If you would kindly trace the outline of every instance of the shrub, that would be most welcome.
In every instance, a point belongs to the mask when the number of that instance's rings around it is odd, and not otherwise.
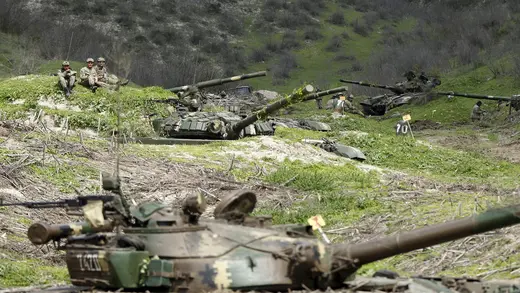
[[[342,48],[343,44],[343,42],[342,38],[338,35],[335,36],[334,36],[329,40],[328,44],[325,49],[328,51],[335,52]]]
[[[307,28],[304,32],[304,39],[307,40],[318,40],[322,38],[323,38],[323,36],[320,31],[319,29],[313,28]]]
[[[279,79],[286,79],[290,77],[290,71],[298,66],[297,61],[294,55],[290,53],[286,52],[284,52],[272,69],[273,74],[273,78],[274,80]]]
[[[254,48],[249,58],[251,61],[256,62],[262,62],[266,61],[269,56],[269,54],[268,50],[264,47],[264,48]]]
[[[269,51],[275,53],[280,51],[281,45],[274,40],[272,39],[268,39],[265,44],[265,48]]]
[[[328,21],[333,24],[341,26],[345,25],[346,22],[344,16],[343,12],[339,11],[335,11],[329,18]]]
[[[283,50],[289,50],[300,47],[300,43],[296,33],[292,32],[286,32],[282,37],[281,43],[280,44],[280,48]]]
[[[352,21],[352,25],[354,32],[362,36],[367,37],[370,31],[368,27],[363,23],[359,22],[360,21],[356,19],[353,23]]]

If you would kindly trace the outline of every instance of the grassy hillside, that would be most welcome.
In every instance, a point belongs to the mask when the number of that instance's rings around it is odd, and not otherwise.
[[[392,1],[399,9],[389,9],[378,1],[292,1],[270,0],[249,8],[238,5],[236,10],[230,9],[228,1],[198,1],[182,4],[186,13],[162,15],[158,5],[139,13],[138,21],[132,21],[132,13],[115,14],[128,8],[109,0],[103,13],[90,3],[67,3],[62,11],[78,18],[86,9],[108,23],[129,42],[139,40],[146,54],[132,60],[133,78],[144,87],[128,86],[115,93],[100,88],[95,95],[79,85],[69,100],[57,88],[57,78],[49,75],[57,70],[67,50],[62,47],[51,55],[52,39],[36,52],[29,51],[35,40],[14,31],[0,34],[0,155],[0,190],[19,191],[22,195],[7,195],[6,200],[52,200],[74,197],[76,188],[87,194],[99,190],[99,171],[113,172],[116,149],[107,139],[116,127],[116,112],[122,113],[120,130],[127,135],[152,135],[148,113],[167,115],[167,108],[146,101],[174,96],[158,86],[225,75],[269,69],[269,77],[247,80],[257,89],[269,89],[287,93],[307,82],[323,88],[340,86],[339,78],[364,79],[389,83],[401,79],[402,70],[411,69],[438,75],[443,83],[437,90],[510,96],[519,92],[517,60],[510,50],[497,51],[504,39],[513,43],[518,10],[508,7],[508,17],[500,17],[504,11],[500,5],[483,15],[477,13],[486,10],[478,5],[462,13],[456,5],[418,7],[405,1]],[[414,104],[396,108],[383,117],[362,118],[356,115],[334,118],[328,110],[317,110],[315,102],[293,105],[298,111],[288,116],[311,118],[329,123],[334,131],[327,133],[279,128],[273,137],[255,137],[200,146],[161,146],[124,144],[121,151],[121,172],[124,192],[138,203],[149,200],[166,201],[177,208],[188,195],[203,192],[207,197],[212,208],[228,189],[248,188],[256,191],[259,201],[255,214],[272,214],[275,223],[305,223],[308,217],[321,213],[327,223],[325,230],[334,242],[361,242],[397,232],[472,215],[488,208],[517,202],[520,157],[518,120],[506,120],[508,108],[498,108],[494,102],[484,101],[484,109],[491,113],[483,123],[469,123],[469,113],[476,99],[438,97],[424,105]],[[358,273],[368,276],[380,268],[395,270],[405,277],[417,274],[517,279],[519,263],[517,238],[520,228],[514,227],[468,239],[456,241],[386,259],[363,267]],[[66,282],[68,278],[62,255],[51,250],[35,250],[26,238],[27,227],[33,222],[67,223],[76,220],[60,211],[53,213],[16,208],[0,208],[0,287]],[[300,143],[302,139],[326,137],[360,149],[368,159],[362,163],[342,158],[315,147]],[[120,48],[110,49],[107,44],[85,48],[78,45],[71,55],[74,69],[80,69],[87,54],[115,53],[107,58],[115,64]],[[396,136],[394,126],[403,114],[411,114],[414,136]],[[379,92],[349,85],[358,101]],[[212,9],[222,9],[232,21],[212,26],[223,16]],[[202,5],[208,15],[201,16],[191,5]],[[177,25],[158,27],[168,19]],[[163,6],[179,1],[154,1]],[[26,73],[38,73],[11,78],[7,77]],[[147,20],[151,13],[156,18],[153,23]],[[139,12],[138,2],[130,8]],[[167,43],[175,35],[176,44]],[[443,21],[450,30],[439,27]],[[233,64],[223,70],[222,63]],[[50,5],[44,13],[53,13]],[[149,68],[161,74],[151,75]],[[452,7],[446,12],[438,7]],[[36,268],[38,274],[27,274]],[[460,40],[449,39],[458,34]]]
[[[359,242],[386,234],[471,215],[492,206],[502,206],[515,200],[513,193],[520,187],[517,182],[520,166],[510,157],[501,157],[497,153],[515,151],[502,143],[514,143],[514,125],[506,125],[503,121],[491,122],[484,129],[467,123],[468,112],[474,101],[465,99],[448,100],[440,98],[424,106],[411,105],[393,110],[412,114],[413,120],[426,119],[446,125],[439,129],[416,130],[415,138],[395,136],[393,126],[399,118],[380,120],[350,116],[334,119],[324,112],[321,120],[330,123],[334,131],[326,134],[294,129],[278,129],[274,137],[255,137],[233,142],[218,143],[202,146],[159,146],[125,145],[122,159],[126,193],[139,202],[148,199],[167,200],[178,206],[188,192],[197,192],[197,185],[218,198],[225,193],[224,189],[213,189],[213,173],[238,187],[252,186],[262,194],[256,214],[272,214],[276,223],[304,223],[311,215],[320,214],[326,219],[329,236],[336,242],[344,241]],[[30,180],[49,192],[29,191],[33,198],[45,200],[46,194],[58,194],[61,198],[74,196],[72,187],[95,191],[99,170],[113,170],[113,150],[102,137],[61,136],[36,129],[12,129],[10,136],[1,138],[0,149],[5,166],[17,166],[16,154],[33,158],[34,162],[19,168],[16,176],[23,186]],[[367,265],[358,273],[368,275],[381,268],[392,269],[406,276],[420,271],[427,274],[483,276],[487,278],[515,278],[511,273],[520,261],[516,256],[506,252],[515,247],[509,236],[517,233],[518,228],[511,228],[486,239],[487,250],[472,249],[479,243],[458,241]],[[69,117],[72,131],[87,127],[95,131],[100,117],[104,119],[104,130],[114,129],[113,110],[116,106],[115,94],[101,91],[94,95],[79,87],[70,101],[65,101],[55,86],[55,77],[41,76],[27,76],[22,78],[4,80],[0,85],[0,108],[12,119],[23,117],[23,111],[34,113],[43,108],[54,119]],[[7,232],[8,242],[1,242],[0,251],[9,257],[0,261],[3,286],[17,286],[66,281],[66,271],[59,256],[52,255],[52,262],[40,262],[41,274],[26,279],[24,266],[13,265],[17,262],[32,265],[37,254],[28,251],[24,231],[34,220],[71,221],[60,216],[53,218],[41,214],[27,215],[22,208],[13,210],[0,209],[0,217],[9,224],[20,228]],[[170,94],[158,88],[128,88],[121,89],[120,97],[124,106],[122,123],[135,131],[137,124],[145,135],[150,128],[142,123],[140,117],[145,111],[143,100],[151,97],[162,98]],[[443,87],[455,87],[457,91],[485,89],[508,85],[512,90],[516,88],[508,78],[487,79],[488,69],[484,67],[445,80]],[[361,164],[300,143],[302,138],[319,138],[324,136],[360,149],[366,154],[367,160]],[[81,108],[82,112],[58,109],[41,104],[42,96],[58,104]],[[182,186],[172,187],[171,174],[167,170],[179,170],[175,176],[188,176],[175,181]],[[310,102],[298,116],[315,115]],[[208,185],[199,185],[191,180],[202,177]],[[456,251],[463,244],[468,252],[461,256]],[[204,170],[198,175],[189,175],[195,168]],[[150,190],[150,181],[157,182],[158,189]],[[459,261],[451,263],[444,260],[458,257]],[[11,103],[25,99],[22,105]],[[21,252],[13,256],[13,248]]]

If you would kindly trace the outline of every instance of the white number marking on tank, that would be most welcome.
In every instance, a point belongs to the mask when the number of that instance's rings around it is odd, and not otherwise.
[[[80,266],[80,270],[83,271],[91,271],[98,272],[102,271],[99,261],[99,255],[97,254],[93,254],[83,253],[85,254],[80,254],[76,255],[77,258]]]

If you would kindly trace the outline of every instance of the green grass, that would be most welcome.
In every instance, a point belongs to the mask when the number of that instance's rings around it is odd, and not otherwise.
[[[8,255],[10,259],[0,259],[0,288],[42,285],[52,284],[58,282],[68,282],[69,276],[66,267],[46,264],[41,260],[33,259],[19,258],[12,255],[5,251],[1,253]]]
[[[128,135],[132,134],[136,136],[149,135],[154,133],[148,120],[144,118],[146,114],[157,113],[161,115],[166,115],[167,111],[163,104],[148,102],[153,99],[164,99],[175,95],[159,87],[136,88],[132,87],[122,87],[117,94],[101,88],[95,94],[79,84],[75,88],[75,93],[66,100],[64,95],[59,89],[57,83],[57,77],[47,76],[30,75],[17,78],[7,79],[0,82],[0,110],[12,118],[19,118],[29,112],[37,113],[41,108],[49,115],[55,116],[59,121],[68,117],[70,126],[97,129],[99,123],[101,131],[109,131],[116,128],[117,120],[117,113],[120,112],[121,118],[120,130]],[[55,103],[62,104],[66,102],[70,107],[77,107],[80,111],[72,109],[61,109],[49,108],[38,104],[41,97],[46,97]],[[10,102],[24,100],[23,104],[17,105],[13,107]]]
[[[447,182],[466,182],[479,184],[484,182],[497,186],[513,188],[519,186],[515,179],[520,172],[520,166],[503,161],[498,161],[473,152],[453,150],[448,148],[428,145],[418,142],[410,137],[397,136],[393,134],[369,133],[365,135],[358,135],[354,134],[337,137],[338,142],[358,148],[365,153],[367,159],[365,163],[391,169],[405,171],[417,175],[421,175]],[[318,138],[323,136],[319,133],[303,130],[282,128],[277,130],[277,136],[295,141],[300,141],[304,138]]]
[[[347,60],[333,61],[336,55],[347,55],[355,57],[357,62],[363,63],[369,59],[373,52],[379,50],[378,43],[381,37],[379,30],[385,25],[394,25],[398,31],[409,31],[415,26],[416,22],[412,17],[393,23],[381,20],[372,26],[372,30],[366,38],[354,32],[350,23],[362,17],[363,13],[350,9],[339,8],[338,4],[328,1],[326,12],[319,16],[320,25],[318,29],[323,36],[320,40],[309,42],[303,42],[303,29],[297,31],[298,37],[302,44],[301,48],[290,51],[296,55],[299,67],[291,71],[289,79],[283,84],[275,85],[271,76],[248,80],[248,84],[259,89],[264,88],[277,91],[281,93],[289,93],[294,88],[299,87],[304,83],[312,83],[319,86],[323,89],[344,86],[338,79],[354,77],[359,73],[347,69],[351,68],[353,61]],[[243,41],[249,50],[262,46],[272,35],[267,36],[254,32],[248,32]],[[342,47],[336,52],[328,52],[326,48],[331,38],[344,33],[348,34],[348,39],[341,38]],[[265,63],[250,64],[245,71],[252,72],[269,68],[277,63],[277,58],[271,58]],[[334,25],[327,21],[332,13],[344,10],[346,25]],[[281,34],[277,34],[275,39],[281,39]],[[342,75],[338,72],[347,70]]]

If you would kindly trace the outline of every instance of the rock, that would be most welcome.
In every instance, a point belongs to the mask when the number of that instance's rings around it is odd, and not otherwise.
[[[277,92],[266,90],[260,90],[256,92],[262,95],[268,100],[273,100],[279,98],[280,96]]]

